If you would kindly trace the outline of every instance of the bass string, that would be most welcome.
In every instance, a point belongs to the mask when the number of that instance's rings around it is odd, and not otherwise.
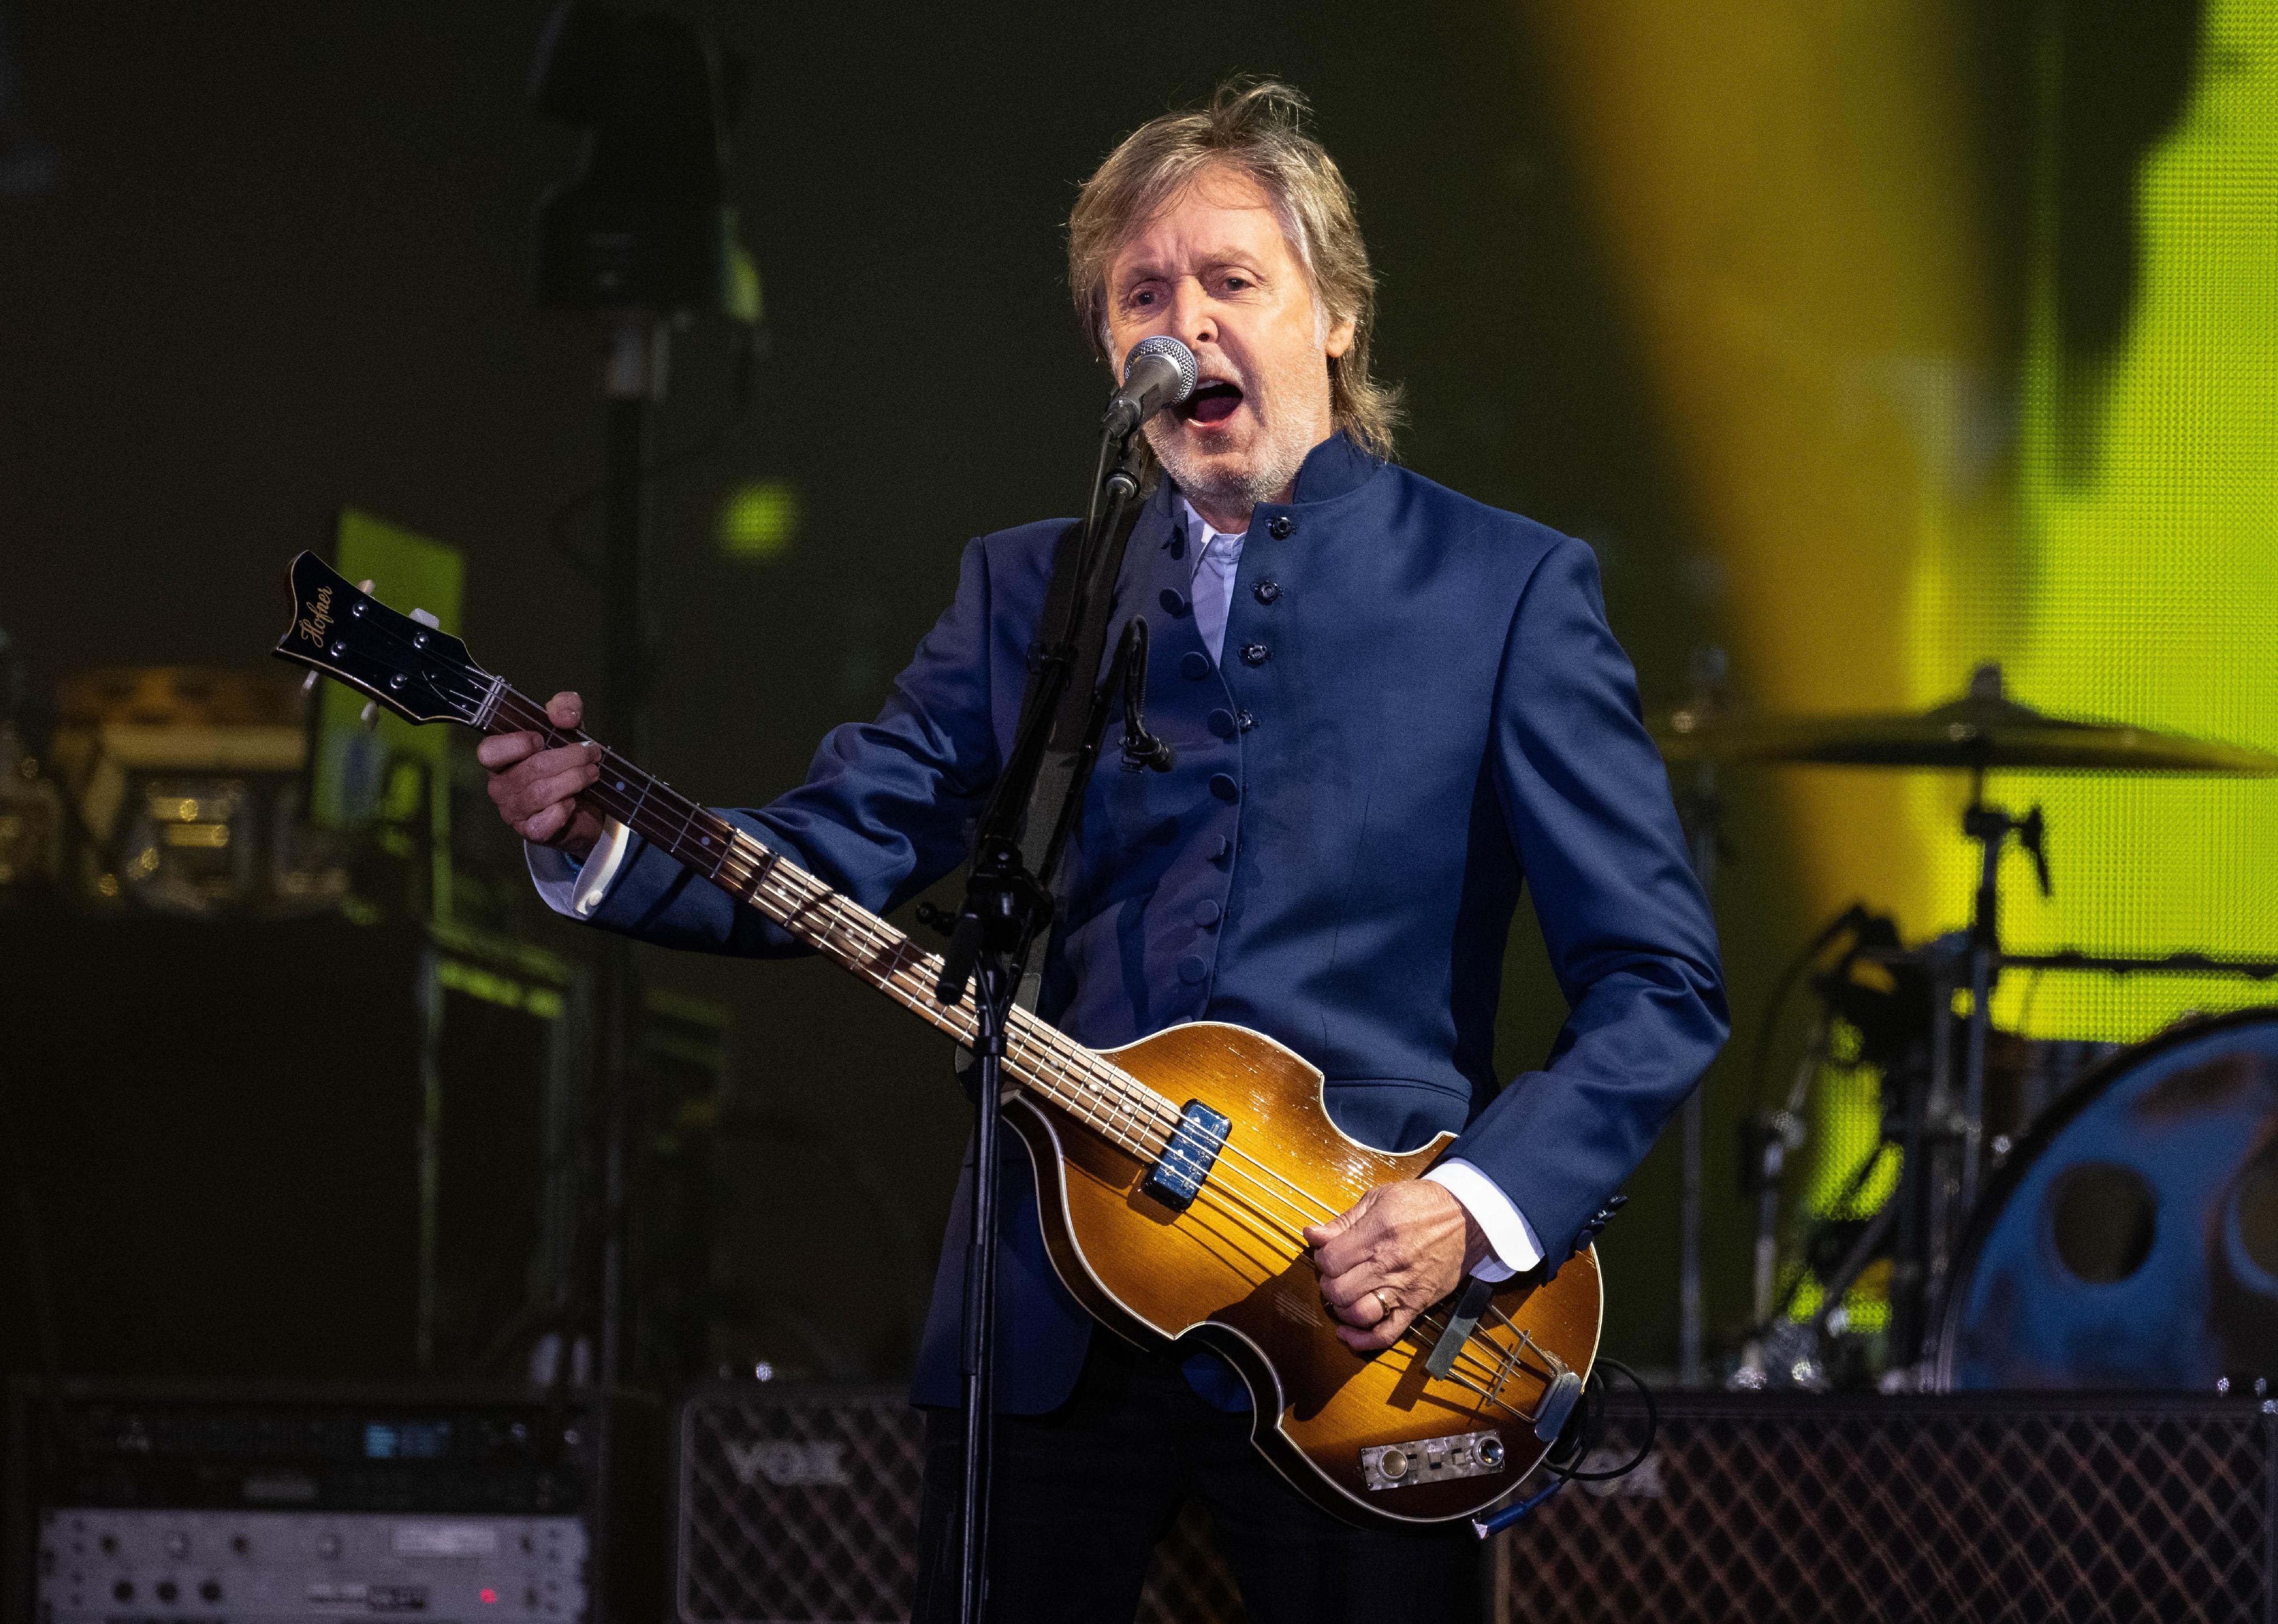
[[[977,1018],[963,1005],[944,1006],[933,997],[931,985],[940,962],[866,911],[829,905],[845,900],[793,865],[786,875],[780,865],[764,881],[806,907],[820,903],[826,911],[814,929],[831,946],[843,935],[858,949],[870,949],[865,966],[879,987],[913,1010],[938,1022],[956,1039],[970,1043],[977,1034]],[[1154,1155],[1169,1152],[1173,1143],[1167,1123],[1150,1120],[1135,1108],[1130,1090],[1091,1091],[1066,1087],[1056,1101],[1134,1154]],[[1016,1027],[1007,1032],[1007,1057],[1018,1069],[1039,1076],[1051,1075],[1049,1048],[1034,1043],[1035,1032]],[[776,879],[805,879],[813,888],[804,895]],[[1160,1145],[1149,1141],[1150,1129],[1164,1136]]]
[[[1041,1052],[1023,1069],[1065,1082],[1071,1069],[1092,1087],[1057,1101],[1129,1153],[1167,1161],[1197,1176],[1199,1191],[1215,1194],[1228,1216],[1267,1244],[1296,1242],[1298,1250],[1285,1260],[1319,1265],[1299,1235],[1251,1197],[1219,1185],[1198,1160],[1183,1151],[1173,1159],[1179,1116],[1167,1099],[1043,1022],[1016,1010],[1007,1044],[1025,1039]],[[905,950],[918,955],[917,971],[938,965],[937,956],[924,953],[906,936],[796,865],[778,860],[761,868],[748,862],[738,847],[750,836],[730,826],[731,838],[711,877],[715,883],[735,865],[739,890],[773,883],[793,913],[820,906],[827,921],[816,929],[826,949],[841,932],[856,944],[885,949],[892,967],[875,980],[879,987],[917,1013],[938,1017],[952,1035],[970,1042],[975,1021],[963,1006],[945,1006],[931,996],[929,985],[910,985],[913,969],[902,957]],[[1306,1216],[1303,1207],[1275,1188],[1277,1185],[1311,1203],[1323,1220],[1338,1215],[1311,1191],[1233,1144],[1230,1133],[1219,1150],[1250,1164],[1254,1173],[1227,1167],[1260,1193]],[[541,709],[509,685],[493,714],[508,716],[549,740],[577,736],[577,731],[559,728]],[[1141,1102],[1164,1144],[1128,1141],[1116,1125],[1100,1120],[1086,1094],[1105,1094],[1135,1127],[1146,1127],[1132,1106]],[[604,745],[603,758],[668,790],[676,799],[687,800]],[[629,823],[642,808],[612,789],[599,789],[593,798],[623,807]],[[1418,1314],[1399,1339],[1404,1341],[1441,1323],[1428,1314]],[[1489,1307],[1494,1324],[1518,1332],[1518,1328],[1499,1308]],[[1504,1370],[1500,1365],[1488,1368],[1498,1385]],[[754,841],[749,842],[775,858],[781,855]],[[1502,1403],[1494,1393],[1474,1388],[1491,1402]],[[806,883],[799,890],[783,882],[793,879]],[[1242,1216],[1235,1201],[1249,1208],[1251,1216]],[[690,801],[690,818],[702,809]]]
[[[1032,1026],[1009,1036],[1008,1048],[1033,1048],[1034,1053],[1009,1055],[1039,1082],[1064,1084],[1061,1089],[1046,1088],[1047,1096],[1097,1128],[1128,1151],[1193,1174],[1203,1186],[1211,1187],[1210,1170],[1195,1152],[1181,1147],[1168,1123],[1138,1121],[1129,1108],[1130,1090],[1068,1087],[1071,1054],[1062,1046],[1033,1042],[1044,1027]],[[882,987],[913,1008],[927,1011],[940,1007],[929,998],[929,962],[913,967],[899,960],[882,979]],[[1250,1225],[1263,1239],[1286,1241],[1293,1239],[1287,1227],[1251,1197],[1244,1196],[1259,1223]],[[1123,1110],[1125,1121],[1102,1120],[1097,1101],[1103,1092]],[[969,1025],[969,1018],[961,1006],[954,1012],[959,1036]],[[1117,1130],[1128,1129],[1140,1135],[1135,1143]],[[875,941],[886,941],[873,931],[867,933]],[[857,915],[853,928],[865,923]],[[1146,1137],[1150,1127],[1158,1138]]]
[[[1124,1071],[1084,1062],[1089,1052],[1072,1045],[1051,1027],[1024,1015],[1007,1032],[1008,1057],[1019,1069],[1063,1084],[1056,1101],[1133,1152],[1167,1160],[1172,1165],[1201,1175],[1204,1167],[1175,1138],[1180,1118],[1166,1101]],[[799,908],[819,907],[827,911],[811,928],[833,947],[843,935],[858,949],[870,949],[863,963],[877,985],[915,1011],[936,1020],[959,1039],[970,1041],[976,1021],[964,1005],[943,1006],[931,995],[939,959],[919,949],[903,934],[792,865],[777,865],[762,880]],[[751,876],[740,869],[736,876],[749,889]],[[1135,1143],[1122,1137],[1126,1132],[1138,1136]]]
[[[1129,1101],[1135,1095],[1168,1103],[1120,1071],[1088,1064],[1092,1053],[1069,1042],[1036,1041],[1052,1029],[1033,1021],[1009,1036],[1015,1041],[1026,1040],[1036,1052],[1020,1057],[1031,1075],[1065,1083],[1071,1070],[1080,1072],[1078,1081],[1089,1080],[1095,1087],[1055,1090],[1055,1101],[1103,1130],[1111,1125],[1102,1123],[1092,1102],[1102,1092],[1120,1104],[1127,1116],[1130,1115]],[[1150,1126],[1164,1136],[1158,1143],[1143,1138],[1136,1147],[1125,1140],[1122,1146],[1195,1175],[1206,1188],[1212,1184],[1210,1170],[1196,1153],[1180,1147],[1175,1134],[1175,1119],[1166,1120],[1166,1113],[1152,1113],[1155,1121],[1135,1125],[1143,1129]],[[936,963],[928,956],[928,962],[913,970],[899,963],[883,978],[913,1009],[931,1003],[927,978],[915,987],[909,983]],[[1260,1233],[1273,1239],[1303,1241],[1286,1224],[1249,1197],[1259,1221],[1270,1226]],[[889,939],[858,914],[849,928],[860,929],[874,942],[883,944],[891,940],[906,944],[907,938],[896,932]],[[1229,1166],[1224,1170],[1240,1177],[1270,1198],[1284,1200],[1271,1186]],[[961,1036],[971,1019],[961,1005],[954,1011]],[[1114,1087],[1112,1079],[1127,1079],[1128,1087]],[[1280,1179],[1302,1193],[1303,1187]]]
[[[1007,1033],[1007,1058],[1016,1071],[1036,1081],[1048,1096],[1129,1154],[1201,1172],[1200,1164],[1177,1145],[1173,1125],[1135,1109],[1131,1090],[1086,1088],[1071,1078],[1049,1046],[1036,1044],[1035,1028]],[[910,1009],[943,1026],[955,1038],[969,1044],[976,1034],[976,1017],[963,1006],[943,1006],[931,994],[938,961],[863,911],[840,910],[806,920],[808,928],[828,946],[837,948],[842,936],[851,940],[850,959],[863,948],[877,949],[863,963],[875,984]],[[819,896],[775,888],[799,905],[829,899],[827,888],[814,881]]]

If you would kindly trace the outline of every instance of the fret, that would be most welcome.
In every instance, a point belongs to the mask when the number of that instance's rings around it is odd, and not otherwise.
[[[666,843],[669,850],[677,857],[680,857],[681,844],[692,827],[700,808],[693,800],[686,800],[688,809],[678,835]]]
[[[748,846],[760,856],[753,873],[746,885],[744,894],[744,900],[757,906],[758,892],[772,872],[780,854],[739,830],[735,838],[738,846]]]
[[[619,821],[636,830],[639,828],[638,820],[649,791],[657,781],[604,746],[601,761],[606,775],[613,781],[612,792],[620,797],[625,794],[630,783],[637,789],[632,804],[617,818]]]

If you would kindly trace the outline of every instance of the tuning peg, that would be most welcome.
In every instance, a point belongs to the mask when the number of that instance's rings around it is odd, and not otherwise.
[[[440,618],[423,608],[414,608],[410,613],[409,619],[431,629],[440,629]]]
[[[374,578],[366,578],[358,583],[358,591],[368,596],[372,592],[375,583]]]
[[[302,683],[301,691],[305,696],[315,691],[321,675],[317,670],[311,668],[306,675]]]
[[[376,702],[368,700],[362,708],[359,720],[363,728],[368,731],[376,731],[379,719],[379,711]]]

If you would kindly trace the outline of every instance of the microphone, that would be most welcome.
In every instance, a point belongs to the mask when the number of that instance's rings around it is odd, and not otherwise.
[[[1195,389],[1199,373],[1196,362],[1189,347],[1173,337],[1159,334],[1139,340],[1127,355],[1123,383],[1111,397],[1102,420],[1103,434],[1120,440],[1128,436],[1156,412],[1184,401]]]

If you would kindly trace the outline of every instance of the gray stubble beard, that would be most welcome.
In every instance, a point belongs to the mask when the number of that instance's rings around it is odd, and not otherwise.
[[[1273,499],[1289,487],[1312,446],[1283,446],[1270,432],[1265,444],[1265,461],[1246,476],[1205,479],[1192,465],[1175,416],[1166,411],[1148,423],[1145,431],[1150,446],[1181,493],[1212,506],[1240,506],[1246,509]]]

